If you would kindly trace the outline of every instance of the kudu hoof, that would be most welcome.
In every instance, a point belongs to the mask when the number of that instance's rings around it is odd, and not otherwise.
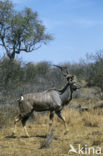
[[[69,131],[68,128],[64,133],[65,136]]]
[[[12,134],[11,133],[10,137],[15,137],[15,133],[13,131]]]
[[[15,134],[16,133],[12,132],[11,136],[14,136]]]
[[[27,138],[30,138],[30,136],[27,136]]]
[[[30,138],[30,135],[26,135],[25,137]]]

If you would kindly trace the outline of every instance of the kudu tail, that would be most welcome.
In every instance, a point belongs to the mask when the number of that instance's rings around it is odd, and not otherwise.
[[[22,94],[21,93],[20,98],[17,99],[18,102],[20,102],[24,100],[24,98]]]

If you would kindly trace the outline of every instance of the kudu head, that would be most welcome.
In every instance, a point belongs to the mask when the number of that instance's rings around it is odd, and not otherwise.
[[[81,88],[79,84],[77,84],[74,80],[74,75],[69,74],[69,72],[67,68],[67,67],[60,66],[58,65],[53,65],[60,69],[64,77],[65,77],[69,84],[72,90],[73,91],[74,91]]]

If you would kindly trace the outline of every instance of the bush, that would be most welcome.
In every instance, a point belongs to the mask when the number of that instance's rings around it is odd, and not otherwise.
[[[96,54],[91,56],[91,60],[92,62],[87,65],[86,73],[87,72],[86,80],[88,84],[88,86],[95,86],[100,87],[103,92],[103,53],[101,52],[97,52]]]

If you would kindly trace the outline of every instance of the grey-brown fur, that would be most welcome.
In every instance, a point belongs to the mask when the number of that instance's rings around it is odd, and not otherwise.
[[[72,92],[78,88],[79,88],[76,84],[76,83],[71,80],[70,75],[69,78],[67,76],[67,84],[62,88],[64,89],[58,90],[54,89],[50,89],[40,93],[34,93],[26,94],[20,97],[19,102],[19,106],[20,112],[19,116],[15,119],[15,127],[17,121],[21,120],[23,126],[25,130],[27,135],[28,135],[28,133],[25,126],[26,124],[26,122],[33,112],[34,111],[39,111],[37,112],[46,111],[50,111],[50,120],[53,120],[54,111],[56,113],[58,117],[62,119],[65,125],[65,120],[62,115],[61,112],[61,111],[65,105],[66,105],[71,101],[72,97]],[[16,126],[15,128],[14,132],[15,134]]]

